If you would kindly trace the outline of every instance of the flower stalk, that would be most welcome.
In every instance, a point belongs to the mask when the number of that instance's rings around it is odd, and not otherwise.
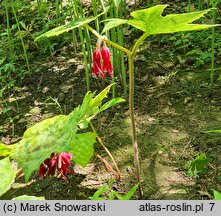
[[[121,178],[121,174],[119,169],[112,155],[103,142],[97,133],[92,123],[90,121],[90,125],[94,133],[96,133],[97,137],[97,139],[100,144],[106,152],[112,161],[117,172],[117,177],[119,181]]]

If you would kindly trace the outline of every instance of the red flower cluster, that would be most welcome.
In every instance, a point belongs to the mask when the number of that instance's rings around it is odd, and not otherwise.
[[[95,49],[93,53],[93,68],[94,68],[92,72],[92,76],[101,77],[106,78],[105,73],[106,71],[111,78],[112,76],[112,72],[113,68],[111,64],[110,58],[111,54],[110,51],[105,42],[104,42],[102,49],[100,49],[101,41],[99,38]]]
[[[65,152],[59,154],[55,153],[51,153],[50,158],[46,159],[40,166],[38,174],[39,177],[44,177],[49,176],[51,175],[56,176],[59,178],[61,178],[67,181],[67,176],[66,178],[67,173],[74,173],[70,170],[69,169],[71,163],[72,155],[72,154]]]

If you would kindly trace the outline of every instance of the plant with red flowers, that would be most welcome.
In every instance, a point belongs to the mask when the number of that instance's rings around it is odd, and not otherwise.
[[[24,173],[26,182],[34,171],[38,171],[38,177],[44,177],[52,175],[66,180],[68,183],[67,174],[74,172],[70,169],[71,161],[85,167],[93,155],[94,153],[93,145],[96,141],[96,137],[100,143],[101,141],[93,127],[92,126],[93,131],[85,132],[92,119],[99,113],[125,100],[121,98],[115,98],[108,101],[102,105],[103,99],[107,97],[108,92],[113,84],[111,84],[97,95],[90,92],[86,93],[81,106],[76,107],[69,115],[60,115],[46,119],[32,126],[26,130],[22,138],[22,140],[15,144],[8,146],[0,143],[0,156],[5,158],[0,160],[0,196],[10,189],[11,185],[17,177]],[[37,197],[23,195],[14,199],[44,199],[44,197]],[[11,159],[17,162],[19,168],[17,171],[13,170],[10,160]],[[102,142],[101,145],[105,145]]]
[[[128,24],[144,32],[141,37],[136,41],[131,50],[117,44],[107,39],[106,37],[102,36],[90,26],[87,24],[98,17],[96,17],[85,20],[70,23],[53,29],[39,36],[34,40],[38,40],[43,37],[50,37],[58,35],[75,28],[84,26],[94,34],[98,38],[103,41],[126,53],[128,57],[129,73],[129,109],[131,122],[132,136],[132,142],[134,149],[134,161],[136,170],[137,182],[140,182],[141,178],[140,174],[139,157],[139,151],[137,141],[135,122],[134,111],[134,59],[139,46],[148,36],[156,34],[162,34],[179,32],[184,31],[189,31],[207,29],[217,25],[212,25],[192,24],[192,22],[198,19],[211,10],[211,9],[189,13],[179,14],[170,14],[162,17],[163,10],[169,5],[158,5],[145,9],[144,9],[131,12],[132,19],[127,20],[125,19],[107,19],[108,22],[104,28],[103,33],[113,28],[123,24]],[[139,184],[139,188],[140,198],[142,194],[141,184]]]

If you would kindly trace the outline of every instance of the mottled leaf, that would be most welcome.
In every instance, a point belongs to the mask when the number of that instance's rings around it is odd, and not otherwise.
[[[81,134],[77,134],[76,137],[75,141],[71,144],[71,149],[70,153],[74,154],[73,155],[73,159],[76,163],[81,165],[81,166],[85,167],[93,155],[94,152],[93,145],[96,141],[96,134],[92,132],[88,132]]]
[[[25,179],[28,180],[32,172],[39,169],[40,164],[47,158],[49,158],[51,153],[54,152],[58,153],[70,151],[70,141],[74,142],[73,141],[75,133],[77,129],[77,123],[75,122],[70,123],[68,117],[64,115],[60,115],[55,117],[47,119],[27,129],[22,139],[19,143],[14,150],[12,154],[13,159],[18,162],[20,167],[22,167],[25,174]]]

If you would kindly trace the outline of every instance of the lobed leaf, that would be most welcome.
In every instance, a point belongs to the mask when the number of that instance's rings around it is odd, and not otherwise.
[[[87,24],[96,19],[100,16],[104,14],[106,12],[104,12],[95,17],[86,18],[79,20],[70,22],[64,25],[57,27],[46,32],[35,38],[35,42],[44,37],[48,37],[59,36],[59,35],[69,31],[75,28],[81,27],[85,25],[86,24]]]
[[[73,21],[61,26],[57,27],[46,32],[35,38],[35,42],[44,37],[48,37],[59,36],[59,35],[69,31],[75,28],[83,26],[83,25],[88,23],[92,21],[91,19],[84,19],[86,20]]]
[[[15,175],[15,171],[13,171],[9,158],[7,158],[9,157],[5,158],[1,160],[0,161],[0,177],[1,181],[0,186],[0,196],[4,194],[4,193],[10,189],[11,185],[14,181]]]
[[[156,5],[156,6],[145,9],[135,11],[131,12],[132,19],[128,20],[118,19],[112,19],[108,22],[104,28],[103,32],[108,30],[119,25],[127,23],[127,24],[131,25],[136,28],[141,30],[149,35],[154,34],[161,34],[178,32],[185,31],[189,31],[206,29],[211,27],[218,26],[216,25],[193,24],[192,22],[200,18],[205,14],[212,10],[210,9],[188,13],[178,14],[170,14],[165,16],[161,16],[164,10],[168,5]]]
[[[103,90],[94,98],[90,101],[90,105],[89,103],[90,108],[96,107],[100,105],[103,99],[107,97],[107,93],[108,93],[110,89],[113,84],[111,84],[108,86]]]
[[[112,18],[114,19],[108,19],[104,21],[108,21],[108,22],[103,29],[102,34],[111,29],[120,25],[124,24],[128,22],[128,20],[124,19]]]

